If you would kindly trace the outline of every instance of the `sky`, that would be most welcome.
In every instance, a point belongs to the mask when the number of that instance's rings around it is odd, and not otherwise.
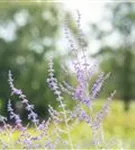
[[[118,45],[119,40],[119,36],[116,32],[105,39],[104,40],[104,41],[97,40],[93,38],[93,35],[90,35],[90,24],[94,23],[99,25],[99,28],[103,31],[111,31],[113,27],[112,26],[109,19],[107,21],[107,18],[110,18],[111,15],[109,11],[106,6],[106,4],[113,4],[113,1],[108,1],[108,2],[104,0],[100,1],[102,0],[69,0],[65,2],[64,1],[64,5],[67,10],[72,14],[73,18],[75,18],[76,20],[77,15],[76,10],[78,10],[81,15],[81,29],[82,27],[84,34],[85,32],[86,37],[88,36],[89,47],[88,48],[89,53],[91,53],[92,54],[97,52],[100,48],[101,42],[104,43],[102,42],[106,43],[111,46]],[[120,2],[121,1],[117,2],[120,3]],[[105,19],[106,17],[106,21]],[[100,22],[100,26],[99,24]],[[93,30],[92,32],[94,32]]]
[[[90,31],[90,27],[89,24],[93,23],[97,23],[103,20],[103,19],[106,15],[105,10],[106,10],[105,6],[106,4],[105,2],[97,1],[80,0],[72,0],[74,1],[69,0],[65,2],[64,1],[64,5],[67,10],[71,13],[74,19],[77,19],[77,15],[76,11],[78,10],[81,15],[81,21],[80,19],[81,27],[82,29],[86,36],[87,36]],[[94,53],[97,52],[100,46],[99,42],[97,40],[93,39],[93,37],[89,35],[89,39],[88,42],[90,43],[88,49],[88,50],[90,53]],[[65,45],[64,46],[66,49],[67,45],[65,43],[64,39],[64,35],[63,38],[62,36],[63,40],[61,39],[59,44],[61,48],[61,44],[64,43]],[[107,24],[104,24],[103,28],[108,28]],[[64,50],[63,51],[64,53]]]
[[[64,4],[67,9],[71,11],[70,12],[74,13],[75,10],[79,10],[82,16],[83,16],[82,18],[82,22],[85,23],[92,22],[96,22],[100,20],[104,15],[105,6],[105,2],[101,2],[97,1],[95,2],[94,0],[92,1],[85,0],[81,1],[77,0],[79,1],[72,1],[70,0],[64,3]]]

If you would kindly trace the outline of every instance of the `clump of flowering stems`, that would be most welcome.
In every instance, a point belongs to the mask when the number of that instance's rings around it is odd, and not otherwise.
[[[105,144],[104,141],[102,129],[102,124],[103,120],[108,113],[109,107],[113,97],[116,91],[112,92],[111,95],[101,109],[101,110],[94,115],[93,112],[92,102],[96,99],[103,85],[105,80],[109,78],[110,74],[111,73],[105,74],[102,71],[99,75],[97,79],[92,86],[90,91],[89,84],[91,79],[96,69],[96,65],[90,66],[87,59],[86,50],[87,49],[84,37],[84,35],[80,27],[80,20],[81,16],[78,12],[78,21],[77,19],[78,28],[79,32],[76,40],[78,41],[78,45],[76,46],[72,39],[69,35],[69,29],[67,23],[65,26],[65,31],[66,39],[68,40],[71,51],[71,55],[72,54],[74,59],[72,61],[71,59],[74,69],[74,75],[76,78],[77,83],[75,87],[73,87],[66,82],[64,80],[62,83],[58,82],[57,78],[55,77],[52,58],[49,59],[49,63],[48,76],[47,82],[49,87],[54,93],[56,96],[56,98],[59,103],[59,108],[61,106],[64,117],[67,130],[68,137],[71,149],[74,149],[74,146],[72,142],[70,132],[68,128],[69,128],[69,121],[75,119],[86,122],[91,129],[92,131],[92,143],[94,144],[95,148],[99,148],[101,145]],[[70,115],[66,114],[67,112],[67,108],[64,104],[64,99],[62,95],[62,93],[66,93],[73,97],[71,97],[77,104],[72,111]],[[81,57],[78,56],[81,55]]]
[[[48,121],[45,121],[45,120],[40,123],[38,117],[38,116],[34,111],[34,105],[30,104],[28,100],[24,94],[23,94],[22,90],[15,88],[14,84],[13,83],[13,79],[11,71],[9,71],[8,78],[9,85],[11,90],[11,96],[15,95],[18,96],[19,100],[20,98],[23,105],[24,103],[25,108],[28,113],[28,120],[32,121],[34,124],[36,128],[35,131],[37,134],[37,136],[33,136],[32,134],[28,132],[28,128],[29,124],[25,127],[23,127],[22,122],[22,121],[19,116],[19,115],[15,113],[13,108],[12,107],[11,100],[9,99],[7,106],[7,111],[8,109],[10,119],[14,119],[16,125],[14,129],[18,129],[22,132],[21,133],[16,143],[21,146],[21,148],[27,149],[34,148],[55,148],[56,143],[56,139],[55,141],[53,140],[54,143],[53,144],[51,139],[52,138],[50,138],[53,134],[48,136],[48,130],[51,118],[48,119]],[[1,121],[5,124],[6,124],[5,121],[7,119],[1,116]],[[44,138],[44,142],[42,144],[41,142]],[[3,144],[4,146],[4,143]]]
[[[61,114],[63,114],[66,127],[66,130],[68,130],[64,132],[67,132],[68,137],[70,144],[70,145],[73,150],[73,144],[71,140],[69,129],[68,120],[66,111],[65,107],[66,107],[63,103],[63,99],[62,94],[60,90],[60,87],[59,87],[57,79],[54,77],[54,73],[53,64],[52,58],[50,58],[49,61],[49,71],[48,69],[49,74],[49,78],[47,80],[48,84],[50,88],[54,93],[56,95],[56,99],[59,103],[59,107],[61,108],[63,113]]]
[[[75,71],[71,73],[76,80],[76,84],[73,85],[65,81],[59,82],[55,75],[54,65],[52,56],[49,58],[48,67],[48,75],[47,82],[49,87],[56,96],[56,101],[59,105],[59,109],[55,110],[51,105],[48,105],[48,111],[50,115],[48,119],[41,122],[37,114],[34,109],[34,105],[30,104],[29,100],[26,97],[21,90],[15,87],[14,82],[11,71],[9,71],[8,76],[8,81],[11,92],[11,96],[16,96],[20,99],[26,110],[28,114],[28,118],[35,126],[33,135],[29,130],[29,122],[27,126],[24,126],[20,117],[15,111],[12,106],[12,97],[8,101],[7,108],[9,115],[10,120],[14,120],[16,126],[12,126],[7,123],[7,118],[0,116],[0,121],[3,125],[0,129],[1,136],[7,135],[9,140],[7,142],[0,137],[1,149],[9,149],[13,148],[28,149],[55,149],[59,148],[74,149],[80,149],[82,145],[74,144],[71,132],[73,128],[77,127],[79,123],[83,122],[86,123],[91,130],[92,136],[89,142],[89,148],[93,148],[93,147],[97,149],[102,148],[113,148],[108,146],[110,144],[106,144],[104,140],[104,136],[102,128],[102,123],[104,119],[108,113],[115,91],[111,93],[111,94],[105,103],[102,107],[98,112],[94,113],[94,109],[93,104],[96,100],[99,94],[106,79],[109,79],[110,73],[106,74],[102,72],[99,74],[96,80],[90,88],[91,80],[97,69],[96,65],[90,65],[88,61],[87,54],[87,46],[83,32],[82,33],[80,22],[81,16],[78,11],[77,27],[78,29],[78,33],[75,44],[70,34],[70,31],[67,23],[65,26],[65,31],[66,39],[68,40],[71,51],[73,57],[72,62]],[[74,101],[75,105],[72,110],[69,110],[65,103],[64,94],[68,94],[71,98]],[[19,130],[20,133],[16,141],[11,143],[13,135],[16,130]],[[83,149],[86,147],[82,147]]]

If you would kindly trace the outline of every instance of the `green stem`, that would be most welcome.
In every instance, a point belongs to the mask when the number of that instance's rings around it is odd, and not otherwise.
[[[69,129],[69,125],[68,124],[66,112],[63,104],[61,100],[60,99],[60,104],[63,110],[65,123],[67,131],[68,138],[70,145],[71,149],[74,150],[73,144],[71,138],[70,132]]]

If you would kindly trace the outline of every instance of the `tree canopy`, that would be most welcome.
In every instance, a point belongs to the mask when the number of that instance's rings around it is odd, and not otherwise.
[[[98,57],[102,57],[101,66],[103,70],[108,72],[108,71],[112,72],[112,79],[110,82],[108,89],[110,91],[116,87],[118,95],[117,93],[118,98],[120,98],[124,100],[125,107],[125,111],[129,109],[129,103],[132,98],[135,98],[135,96],[133,92],[135,83],[134,72],[135,74],[134,60],[135,62],[135,50],[134,52],[135,46],[135,40],[134,42],[135,36],[135,24],[134,26],[135,20],[135,6],[134,4],[129,2],[130,3],[114,3],[108,4],[108,10],[110,11],[110,15],[108,19],[111,29],[107,31],[101,29],[100,26],[96,25],[92,26],[96,29],[96,37],[100,40],[102,41],[101,49],[93,56]],[[115,41],[114,44],[111,44],[108,42],[112,40]]]
[[[5,113],[5,108],[3,107],[7,101],[9,97],[9,88],[7,80],[8,78],[8,71],[11,70],[14,76],[16,86],[22,89],[27,96],[35,105],[37,110],[42,117],[45,113],[48,102],[49,100],[53,104],[53,97],[47,92],[49,91],[47,87],[46,81],[47,75],[47,65],[46,65],[48,57],[48,53],[52,51],[54,53],[57,48],[56,43],[59,38],[59,33],[62,22],[62,18],[61,12],[68,15],[68,13],[63,11],[59,9],[63,4],[45,3],[19,2],[13,3],[12,1],[8,1],[0,4],[0,101],[1,105],[0,109],[1,113]],[[18,111],[22,109],[19,103],[16,107]],[[59,59],[57,59],[56,67],[58,63]],[[13,99],[17,101],[14,97]]]

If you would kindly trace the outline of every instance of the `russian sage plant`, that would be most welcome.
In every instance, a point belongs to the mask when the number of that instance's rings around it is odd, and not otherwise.
[[[14,121],[14,126],[7,123],[7,118],[3,116],[0,116],[0,122],[3,124],[0,128],[0,132],[1,134],[0,139],[1,145],[0,149],[9,149],[13,148],[24,149],[58,149],[56,148],[69,149],[94,148],[96,149],[103,148],[112,148],[114,147],[109,147],[104,139],[104,135],[102,125],[104,119],[108,113],[115,91],[111,93],[100,110],[95,113],[93,109],[93,103],[95,103],[99,93],[105,81],[109,77],[110,73],[106,74],[102,72],[99,74],[95,82],[91,86],[91,81],[93,76],[96,72],[96,65],[92,65],[88,62],[87,51],[87,45],[85,41],[84,35],[81,29],[80,24],[81,15],[78,12],[77,26],[78,30],[78,34],[76,38],[76,45],[70,36],[70,32],[67,23],[65,26],[65,31],[66,39],[68,40],[71,51],[70,52],[72,56],[72,63],[74,70],[72,73],[73,77],[77,80],[75,85],[70,84],[65,81],[59,82],[55,75],[53,60],[51,56],[48,60],[48,75],[47,82],[49,87],[56,97],[56,103],[58,103],[59,108],[58,110],[54,109],[51,105],[48,105],[48,111],[50,115],[47,120],[40,121],[39,117],[34,109],[34,105],[30,104],[30,103],[23,91],[15,87],[14,82],[11,71],[9,71],[8,76],[8,80],[9,86],[11,90],[11,97],[8,101],[7,108],[9,115],[9,119]],[[87,124],[89,129],[92,133],[89,137],[89,142],[87,147],[81,145],[80,143],[74,142],[72,131],[82,123],[82,122]],[[18,97],[26,110],[28,115],[28,120],[34,124],[32,131],[29,129],[30,122],[29,122],[27,126],[24,126],[20,117],[15,111],[12,106],[12,97],[13,95]],[[72,110],[68,108],[65,103],[64,94],[68,94],[70,96],[70,100],[75,102],[75,104]],[[14,134],[17,134],[16,139],[14,139]]]

